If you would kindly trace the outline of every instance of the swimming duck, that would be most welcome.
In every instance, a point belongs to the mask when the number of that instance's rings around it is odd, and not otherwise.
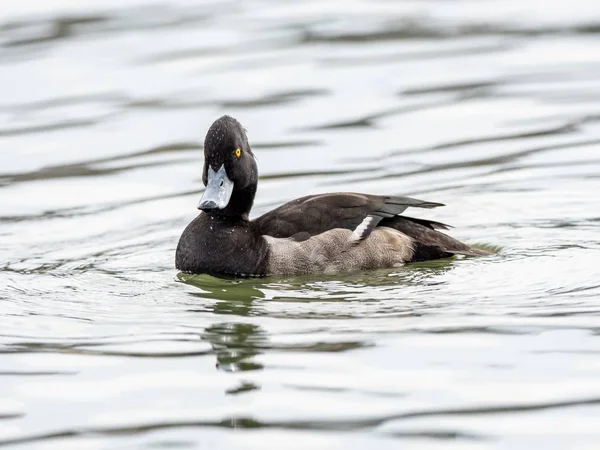
[[[176,269],[186,273],[205,273],[218,276],[255,277],[316,273],[330,274],[396,267],[409,262],[445,258],[458,254],[472,256],[486,255],[490,252],[471,247],[439,231],[448,229],[447,224],[399,215],[409,207],[432,208],[444,205],[402,196],[373,195],[347,192],[305,196],[291,201],[253,220],[249,216],[257,190],[258,176],[257,163],[243,127],[237,120],[229,116],[223,116],[215,121],[208,130],[204,143],[204,163],[202,180],[206,188],[198,206],[200,213],[183,231],[176,250]]]

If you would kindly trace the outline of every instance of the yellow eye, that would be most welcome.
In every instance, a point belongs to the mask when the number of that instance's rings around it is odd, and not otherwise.
[[[241,151],[238,147],[235,151],[235,154],[238,159],[241,155]]]

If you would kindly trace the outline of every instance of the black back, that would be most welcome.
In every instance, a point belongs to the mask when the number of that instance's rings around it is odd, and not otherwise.
[[[297,240],[302,240],[335,228],[344,228],[353,230],[368,216],[374,217],[370,227],[382,226],[393,228],[413,238],[415,250],[412,261],[420,261],[450,257],[455,253],[472,256],[489,255],[488,251],[475,249],[439,231],[449,229],[448,225],[439,222],[399,215],[409,207],[433,208],[444,205],[437,203],[401,196],[384,196],[354,193],[333,193],[320,195],[306,196],[289,202],[252,221],[257,233],[277,237],[292,237]]]
[[[334,228],[344,228],[353,230],[368,216],[373,216],[376,220],[374,227],[382,219],[397,216],[409,207],[433,208],[442,204],[398,196],[384,196],[345,192],[306,196],[289,202],[267,213],[253,221],[258,233],[276,237],[289,237],[299,233],[307,233],[312,236],[316,235]]]

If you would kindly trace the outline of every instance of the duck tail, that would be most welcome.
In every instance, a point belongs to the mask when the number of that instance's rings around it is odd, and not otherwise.
[[[424,219],[419,219],[403,216],[394,216],[396,217],[384,219],[380,222],[379,226],[386,226],[398,230],[413,239],[415,252],[411,261],[423,261],[450,257],[456,254],[467,256],[488,256],[494,254],[494,252],[486,249],[472,247],[437,230],[440,229],[447,230],[451,226],[438,222],[431,221]]]

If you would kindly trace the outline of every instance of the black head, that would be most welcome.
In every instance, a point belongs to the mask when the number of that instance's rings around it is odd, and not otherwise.
[[[215,121],[208,130],[204,143],[204,153],[205,159],[202,179],[206,189],[198,207],[205,212],[213,215],[246,218],[252,206],[258,180],[258,172],[255,158],[249,144],[244,128],[237,120],[229,116],[223,116]]]

